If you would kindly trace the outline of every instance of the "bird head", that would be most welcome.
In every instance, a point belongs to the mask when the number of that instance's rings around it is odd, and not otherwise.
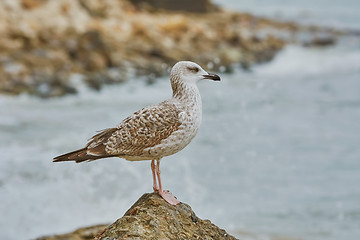
[[[215,74],[206,72],[206,71],[197,64],[193,62],[189,61],[180,61],[175,64],[172,69],[170,75],[171,80],[179,81],[187,83],[195,83],[201,80],[207,79],[210,80],[219,81],[221,80],[219,76]]]

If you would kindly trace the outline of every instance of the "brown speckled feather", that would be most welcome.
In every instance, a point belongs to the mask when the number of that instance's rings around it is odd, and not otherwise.
[[[178,117],[179,112],[173,104],[170,104],[165,101],[158,105],[146,107],[136,112],[127,118],[115,128],[105,129],[90,139],[90,142],[86,145],[88,154],[99,156],[103,155],[124,156],[144,156],[144,149],[155,146],[168,137],[179,128],[180,124],[181,124]]]

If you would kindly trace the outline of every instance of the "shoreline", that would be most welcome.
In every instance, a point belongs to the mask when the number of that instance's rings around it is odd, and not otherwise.
[[[309,46],[313,45],[324,46],[335,44],[337,36],[342,34],[340,31],[312,26],[305,27],[289,22],[280,22],[244,13],[230,12],[222,9],[207,13],[186,13],[166,11],[149,11],[137,8],[127,1],[110,1],[103,6],[89,4],[85,7],[81,0],[75,1],[51,2],[25,8],[20,5],[11,9],[5,6],[0,6],[8,11],[0,18],[5,24],[0,32],[3,44],[0,51],[0,94],[16,95],[26,93],[44,98],[75,94],[78,90],[71,80],[74,74],[80,75],[84,83],[91,88],[99,91],[104,84],[117,84],[138,76],[146,77],[148,83],[154,82],[157,77],[166,75],[173,64],[180,60],[190,60],[198,63],[210,71],[232,72],[234,64],[239,64],[245,71],[255,64],[271,61],[276,54],[288,43],[302,43],[300,35],[305,36]],[[54,15],[54,19],[48,20],[49,14]]]

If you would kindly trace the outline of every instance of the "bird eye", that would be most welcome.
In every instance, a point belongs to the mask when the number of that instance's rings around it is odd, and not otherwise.
[[[197,67],[188,67],[188,71],[189,69],[190,71],[195,73],[199,72],[199,68]]]

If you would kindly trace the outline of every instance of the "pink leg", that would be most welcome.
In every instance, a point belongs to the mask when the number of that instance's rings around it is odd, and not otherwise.
[[[153,190],[155,191],[159,191],[159,189],[157,185],[156,177],[155,168],[155,160],[151,160],[151,167],[153,179]]]
[[[164,191],[162,188],[160,173],[160,160],[156,160],[157,163],[155,168],[157,177],[158,178],[159,188],[159,193],[165,201],[172,205],[176,205],[180,203],[172,194],[172,193],[168,191]]]

